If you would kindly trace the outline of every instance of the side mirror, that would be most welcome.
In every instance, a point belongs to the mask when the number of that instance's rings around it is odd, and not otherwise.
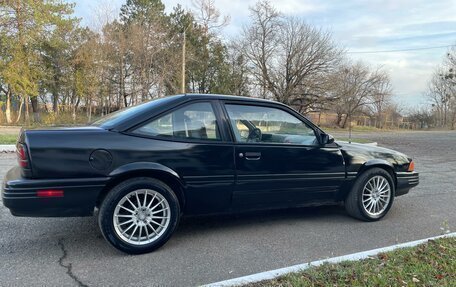
[[[334,137],[332,135],[324,133],[322,133],[321,136],[321,143],[324,145],[334,143]]]

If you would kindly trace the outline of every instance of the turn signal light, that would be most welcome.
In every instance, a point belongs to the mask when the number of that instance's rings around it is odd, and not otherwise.
[[[45,198],[54,197],[63,197],[64,195],[64,191],[62,190],[38,190],[37,192],[37,196],[40,197],[47,197]]]
[[[411,161],[409,165],[408,170],[410,172],[414,171],[415,167],[415,165],[413,161]]]

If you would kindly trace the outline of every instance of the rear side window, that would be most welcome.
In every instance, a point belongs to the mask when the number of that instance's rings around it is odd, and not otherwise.
[[[110,129],[130,120],[136,116],[142,114],[146,113],[152,109],[159,106],[166,105],[183,95],[177,95],[153,100],[139,105],[128,107],[112,113],[108,114],[92,123],[91,125],[101,127],[106,129]]]
[[[212,106],[209,102],[200,102],[198,103],[190,104],[176,110],[160,117],[134,130],[134,133],[144,135],[157,137],[181,139],[212,140],[211,141],[220,140],[218,125]]]

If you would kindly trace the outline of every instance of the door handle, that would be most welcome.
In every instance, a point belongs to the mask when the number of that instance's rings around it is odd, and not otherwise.
[[[245,159],[250,160],[259,160],[261,157],[261,152],[245,152]]]

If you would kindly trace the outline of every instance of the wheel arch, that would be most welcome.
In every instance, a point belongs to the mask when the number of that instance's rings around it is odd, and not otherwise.
[[[166,184],[175,192],[178,199],[181,210],[184,210],[186,200],[184,192],[184,185],[179,175],[173,170],[163,165],[157,163],[140,162],[136,163],[133,163],[122,166],[114,170],[109,174],[110,178],[106,185],[99,194],[96,202],[96,206],[99,207],[106,196],[115,186],[128,179],[136,177],[149,177],[157,179],[164,182]]]
[[[379,168],[383,169],[388,172],[391,176],[393,180],[394,187],[397,188],[397,179],[396,175],[394,171],[394,166],[389,162],[385,160],[379,159],[375,159],[367,161],[358,169],[356,177],[351,180],[347,182],[341,187],[341,191],[336,199],[339,201],[343,201],[346,197],[352,188],[355,182],[359,177],[361,175],[368,170],[375,168]]]
[[[393,180],[394,187],[396,188],[397,184],[397,180],[395,172],[394,167],[391,163],[385,160],[379,159],[374,159],[366,162],[362,165],[358,171],[357,177],[366,171],[373,168],[381,168],[387,171],[391,176]]]

